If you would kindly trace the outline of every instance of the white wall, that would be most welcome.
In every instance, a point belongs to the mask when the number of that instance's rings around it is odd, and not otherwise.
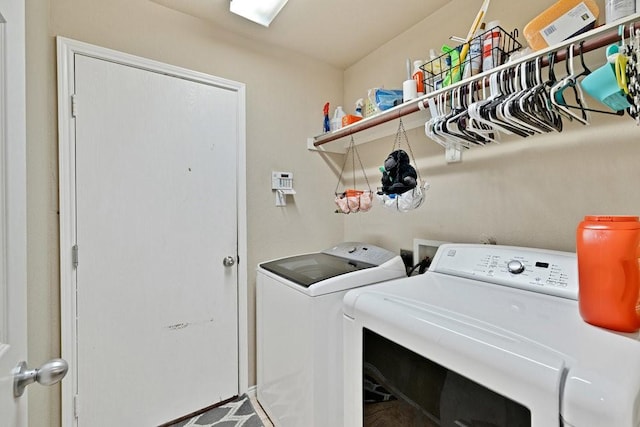
[[[411,248],[413,237],[459,242],[479,242],[487,237],[494,237],[499,244],[531,246],[573,251],[577,225],[585,214],[640,214],[640,191],[635,183],[638,176],[636,163],[640,150],[640,130],[629,117],[594,115],[594,122],[590,126],[568,123],[562,133],[525,138],[511,138],[500,145],[464,151],[462,164],[446,164],[442,148],[425,136],[421,128],[408,133],[421,175],[431,184],[425,205],[413,212],[402,214],[388,212],[377,206],[368,214],[351,215],[346,218],[345,239],[372,241],[392,249]],[[405,58],[428,58],[429,48],[445,44],[449,35],[466,35],[467,25],[453,26],[452,22],[471,23],[477,12],[477,4],[468,0],[454,0],[427,19],[378,49],[345,72],[345,104],[349,105],[364,95],[369,87],[399,88],[404,77]],[[490,5],[487,20],[500,19],[503,27],[509,31],[514,28],[522,29],[529,20],[555,1],[533,2],[493,0]],[[390,137],[358,146],[371,183],[379,184],[380,174],[377,170],[391,150],[394,138]],[[604,63],[604,53],[589,55],[589,61],[599,65]],[[564,66],[558,66],[558,72],[564,74]],[[603,11],[604,2],[597,2]]]
[[[60,353],[58,189],[55,36],[59,35],[246,83],[247,109],[248,258],[239,264],[249,272],[249,382],[255,384],[254,313],[255,266],[264,260],[325,248],[343,239],[343,218],[333,213],[332,196],[337,180],[333,166],[340,157],[324,157],[311,154],[306,149],[306,137],[321,131],[323,104],[328,101],[335,105],[341,102],[343,71],[298,54],[240,38],[219,30],[211,24],[146,0],[35,0],[27,2],[28,222],[29,364],[35,366]],[[59,425],[59,386],[34,388],[29,391],[30,427]],[[276,207],[270,179],[271,170],[293,171],[297,193],[285,209]]]

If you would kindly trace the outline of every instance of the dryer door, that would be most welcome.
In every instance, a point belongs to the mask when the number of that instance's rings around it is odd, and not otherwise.
[[[545,427],[557,426],[559,422],[560,386],[564,380],[566,368],[560,355],[537,343],[509,331],[451,310],[386,294],[365,291],[360,293],[351,312],[354,321],[344,322],[353,331],[345,332],[348,337],[359,333],[362,349],[357,373],[347,373],[347,380],[373,383],[374,387],[379,385],[407,408],[412,408],[421,425],[428,425],[429,419],[436,425],[474,426],[480,421],[488,425],[497,425]],[[366,419],[367,411],[361,404],[367,393],[355,398],[357,407],[353,410],[365,415],[364,425],[370,425]],[[345,388],[353,391],[355,384]],[[487,412],[487,408],[501,409]]]

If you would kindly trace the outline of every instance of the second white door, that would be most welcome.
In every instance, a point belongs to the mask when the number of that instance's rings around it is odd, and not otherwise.
[[[238,94],[233,90],[92,57],[75,54],[75,187],[77,266],[76,271],[77,337],[76,371],[77,421],[79,426],[158,425],[238,394],[238,295],[237,252],[237,182]]]

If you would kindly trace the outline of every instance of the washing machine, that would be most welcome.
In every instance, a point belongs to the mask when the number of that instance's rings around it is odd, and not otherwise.
[[[383,248],[358,242],[345,242],[323,251],[294,256],[263,263],[257,268],[256,309],[257,363],[257,398],[275,426],[292,427],[326,427],[343,425],[343,367],[342,300],[347,290],[406,276],[405,266],[400,256]]]

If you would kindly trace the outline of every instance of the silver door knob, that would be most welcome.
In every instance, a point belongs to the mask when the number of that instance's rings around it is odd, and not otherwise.
[[[223,259],[223,265],[226,267],[230,267],[234,265],[235,263],[235,259],[233,258],[234,257],[228,256]]]
[[[32,370],[28,370],[26,362],[21,360],[14,369],[14,397],[21,397],[27,385],[37,381],[40,384],[49,386],[57,383],[63,379],[68,370],[68,363],[62,359],[51,359],[40,367]]]

